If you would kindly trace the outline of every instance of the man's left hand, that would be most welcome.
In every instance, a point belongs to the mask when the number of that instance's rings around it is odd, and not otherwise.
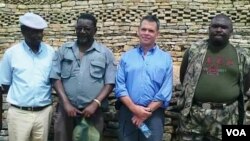
[[[132,123],[137,127],[138,127],[149,117],[145,118],[139,118],[139,117],[134,115],[131,120],[132,120]]]
[[[99,106],[96,102],[95,103],[94,101],[90,103],[82,112],[83,116],[86,118],[88,118],[93,115]]]

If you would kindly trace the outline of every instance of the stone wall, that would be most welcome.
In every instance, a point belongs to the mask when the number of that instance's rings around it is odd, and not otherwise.
[[[250,43],[250,11],[249,13],[250,5],[249,0],[0,0],[0,54],[3,54],[4,50],[20,40],[22,38],[20,33],[18,17],[27,11],[31,11],[39,14],[45,18],[48,21],[49,25],[45,32],[45,41],[56,48],[66,41],[75,39],[74,30],[74,25],[79,13],[86,12],[92,13],[98,18],[98,31],[96,36],[98,40],[102,42],[112,49],[118,60],[122,52],[126,51],[136,44],[138,40],[136,34],[137,29],[140,18],[148,13],[155,14],[159,17],[161,24],[161,34],[158,40],[159,45],[166,50],[171,51],[174,61],[174,63],[178,65],[180,63],[183,52],[193,42],[206,37],[208,24],[211,18],[218,13],[225,13],[231,17],[235,26],[234,34],[231,41],[235,44],[239,44],[243,47],[248,47]]]
[[[233,21],[234,27],[234,33],[231,39],[232,43],[240,45],[242,47],[250,47],[250,0],[0,0],[0,58],[6,49],[15,43],[19,42],[22,38],[20,31],[18,17],[29,11],[39,14],[48,21],[49,26],[45,31],[44,41],[57,48],[63,43],[75,39],[74,31],[74,27],[77,17],[80,13],[87,12],[92,13],[98,18],[98,31],[96,35],[97,40],[105,44],[112,49],[118,61],[122,53],[128,50],[135,45],[138,41],[136,34],[138,25],[141,17],[148,14],[156,14],[160,20],[161,24],[161,34],[158,40],[159,45],[165,50],[171,52],[174,61],[174,65],[178,67],[181,61],[184,50],[190,46],[194,42],[200,39],[206,38],[209,22],[212,17],[219,13],[224,13],[230,16]],[[113,105],[115,100],[113,94],[110,97],[110,108],[106,115],[107,128],[105,128],[105,136],[115,137],[115,133],[118,125]],[[164,141],[170,140],[174,128],[172,118],[168,118],[173,115],[166,111],[166,121],[164,137]],[[3,129],[0,133],[0,141],[4,141],[8,140],[6,120],[5,121],[8,104],[4,103],[3,108],[5,110],[3,113]],[[172,106],[167,110],[173,110],[176,99],[173,98]],[[174,92],[178,94],[179,86],[175,84]],[[178,71],[175,71],[175,78],[177,83]],[[110,137],[107,141],[113,141]],[[6,95],[2,96],[5,100]]]

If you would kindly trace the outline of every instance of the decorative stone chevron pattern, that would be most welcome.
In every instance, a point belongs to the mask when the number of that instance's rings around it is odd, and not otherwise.
[[[0,0],[0,57],[4,50],[21,39],[21,37],[18,20],[19,16],[28,11],[31,11],[39,14],[45,18],[49,23],[49,27],[45,31],[45,41],[55,47],[59,47],[63,42],[71,40],[75,38],[74,33],[74,25],[79,13],[86,12],[92,13],[98,18],[98,26],[97,39],[105,44],[113,50],[118,61],[121,53],[129,49],[138,42],[136,35],[139,19],[148,13],[155,14],[159,17],[161,24],[161,34],[158,40],[158,42],[162,48],[171,52],[174,60],[174,64],[179,64],[184,50],[193,42],[205,37],[207,33],[207,29],[210,19],[215,15],[219,13],[225,13],[231,17],[235,26],[235,33],[232,39],[233,43],[239,44],[243,47],[248,47],[250,43],[250,39],[249,35],[250,31],[250,12],[248,12],[250,8],[250,2],[247,0],[235,1],[237,0],[81,0],[10,0]]]
[[[140,8],[140,6],[130,7],[124,7],[126,6],[118,7],[111,7],[107,8],[103,6],[101,6],[95,9],[92,9],[91,6],[83,11],[79,8],[75,8],[73,7],[69,9],[65,9],[58,5],[58,8],[54,9],[52,6],[48,6],[48,9],[42,9],[44,8],[39,9],[29,8],[29,6],[25,6],[22,8],[31,11],[35,10],[35,13],[37,13],[44,17],[50,24],[70,24],[75,21],[79,13],[87,11],[96,15],[99,21],[104,22],[112,21],[118,24],[124,22],[126,23],[137,22],[138,18],[147,13],[151,13],[157,15],[159,19],[163,21],[163,23],[182,23],[191,22],[196,23],[207,24],[214,15],[222,12],[227,14],[231,16],[233,22],[246,23],[250,23],[250,14],[249,9],[241,9],[235,8],[234,11],[211,10],[207,9],[202,9],[192,8],[188,9],[167,7],[160,9],[156,7],[150,9]],[[0,26],[10,26],[18,24],[18,17],[23,14],[24,10],[22,12],[6,11],[0,10]],[[35,6],[38,7],[40,6]]]
[[[207,37],[207,31],[210,19],[215,15],[219,13],[224,13],[230,16],[234,23],[234,33],[231,40],[234,44],[238,44],[242,47],[250,48],[250,0],[0,0],[0,59],[5,50],[15,43],[19,42],[22,38],[18,20],[19,16],[29,11],[37,13],[43,17],[48,21],[49,26],[44,33],[44,41],[57,48],[63,43],[75,39],[75,35],[74,26],[77,18],[80,13],[85,12],[93,13],[98,18],[98,31],[96,37],[97,40],[103,43],[112,49],[118,61],[122,53],[128,50],[138,43],[137,32],[139,22],[141,17],[150,13],[155,14],[159,17],[161,24],[160,35],[157,41],[162,49],[169,51],[172,55],[173,59],[175,65],[179,65],[181,61],[184,50],[189,47],[192,43],[200,39]],[[110,104],[110,108],[106,115],[107,128],[105,128],[105,135],[114,136],[118,125],[114,108],[115,97],[112,94],[109,98]],[[166,116],[165,120],[166,122],[165,126],[164,141],[170,141],[173,131],[173,126],[174,120]],[[3,107],[3,129],[0,134],[0,141],[7,141],[8,139],[6,120],[6,112],[8,105],[5,101]],[[180,89],[177,85],[174,90],[177,94]],[[6,100],[6,95],[3,95],[3,101]],[[108,141],[116,141],[116,139],[108,139]],[[166,110],[166,115],[170,114]],[[169,109],[173,109],[171,105]]]

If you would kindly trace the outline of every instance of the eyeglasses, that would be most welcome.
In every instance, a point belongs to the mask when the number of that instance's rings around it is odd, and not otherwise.
[[[77,27],[75,28],[77,32],[86,31],[88,32],[92,30],[94,27]]]

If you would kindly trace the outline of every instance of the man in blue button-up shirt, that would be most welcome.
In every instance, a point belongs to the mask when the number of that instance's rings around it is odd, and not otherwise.
[[[116,85],[115,94],[117,98],[121,101],[122,105],[119,112],[119,139],[122,141],[158,141],[162,140],[163,131],[164,123],[164,110],[169,104],[172,94],[172,81],[173,77],[172,70],[172,60],[171,55],[161,50],[155,42],[159,34],[159,29],[160,23],[156,16],[149,15],[144,17],[141,21],[140,26],[138,29],[138,34],[140,42],[135,48],[127,52],[123,55],[119,65],[118,70],[116,77]],[[151,130],[153,135],[146,139],[138,129],[143,122],[145,122]]]
[[[9,107],[7,115],[9,141],[47,141],[50,122],[52,115],[51,85],[49,80],[49,75],[52,65],[52,61],[54,54],[54,49],[50,46],[42,42],[43,36],[43,30],[47,27],[47,23],[43,18],[36,14],[31,13],[27,13],[20,17],[21,29],[22,35],[24,36],[24,40],[6,50],[2,59],[0,69],[0,80],[1,88],[4,92],[8,92],[7,99],[11,106]]]

